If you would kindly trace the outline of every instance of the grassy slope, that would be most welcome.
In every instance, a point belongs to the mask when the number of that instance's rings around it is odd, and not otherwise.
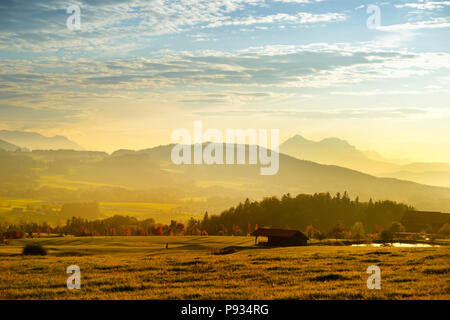
[[[83,238],[70,237],[66,238],[16,240],[11,245],[0,247],[0,298],[5,299],[250,299],[450,299],[450,288],[449,247],[421,248],[383,248],[315,246],[283,248],[257,248],[253,246],[253,239],[244,237],[139,237]],[[382,290],[368,290],[366,286],[366,268],[372,264],[379,265],[382,273]],[[73,264],[80,266],[82,275],[82,289],[70,291],[65,285],[67,279],[66,268]],[[49,249],[49,255],[44,257],[23,257],[19,254],[24,244],[30,242],[39,242]],[[221,256],[211,255],[212,250],[231,245],[243,247],[237,253]],[[165,243],[169,243],[169,249],[165,249]]]

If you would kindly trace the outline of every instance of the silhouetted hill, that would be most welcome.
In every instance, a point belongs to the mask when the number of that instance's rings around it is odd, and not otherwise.
[[[400,165],[390,162],[375,152],[363,152],[348,143],[347,141],[336,138],[328,138],[317,142],[306,139],[299,135],[297,135],[283,142],[280,147],[280,152],[290,155],[299,159],[308,160],[324,164],[341,166],[382,177],[398,178],[399,179],[412,181],[423,184],[447,187],[450,187],[450,164],[444,163],[413,163],[404,165]]]
[[[7,151],[14,151],[21,150],[21,148],[15,145],[3,140],[0,140],[0,149]]]
[[[35,132],[14,131],[4,130],[0,130],[0,138],[14,144],[33,150],[40,149],[47,150],[51,149],[52,150],[63,149],[84,150],[81,146],[63,136],[47,137]]]
[[[175,165],[170,161],[170,156],[173,145],[167,145],[133,152],[129,151],[121,155],[116,153],[114,159],[108,158],[99,163],[93,171],[103,175],[103,179],[110,176],[108,183],[120,176],[122,183],[132,187],[155,186],[160,185],[173,186],[195,190],[197,186],[219,186],[234,191],[239,190],[249,197],[256,197],[267,196],[289,192],[293,193],[338,192],[348,191],[352,195],[358,195],[363,199],[368,200],[371,196],[375,199],[386,199],[402,201],[420,208],[450,208],[450,189],[428,186],[412,182],[389,178],[380,178],[354,170],[332,165],[322,165],[311,161],[301,160],[280,153],[280,166],[278,174],[271,176],[261,176],[259,166],[251,165]]]
[[[414,181],[425,184],[439,186],[450,187],[450,164],[446,163],[412,163],[407,165],[401,166],[394,171],[381,174],[380,175],[388,176],[397,178],[402,179]]]
[[[283,154],[279,155],[279,172],[272,176],[261,176],[259,165],[176,165],[171,162],[171,151],[174,145],[167,145],[138,151],[127,150],[107,155],[102,153],[70,152],[70,161],[63,158],[43,157],[41,152],[39,158],[35,152],[20,154],[21,157],[33,157],[34,161],[21,161],[22,166],[28,163],[37,167],[30,172],[47,177],[55,175],[66,181],[83,181],[91,183],[112,185],[135,190],[182,190],[185,197],[208,197],[212,196],[233,197],[238,196],[256,199],[266,196],[289,194],[325,192],[334,193],[347,191],[351,197],[359,196],[361,200],[389,200],[400,201],[413,206],[420,210],[450,211],[450,188],[436,187],[390,178],[380,178],[353,170],[333,165],[323,165],[310,161],[302,160]],[[9,171],[14,170],[14,162],[12,158],[8,161]],[[24,173],[31,171],[20,168]],[[119,192],[117,201],[121,201]],[[98,196],[95,200],[102,200]]]
[[[317,142],[306,139],[300,135],[296,135],[280,145],[280,152],[297,158],[317,162],[322,164],[337,165],[372,174],[391,171],[396,169],[397,165],[391,163],[374,160],[368,157],[366,153],[359,150],[344,140],[337,138],[327,138]]]
[[[59,150],[34,150],[31,152],[34,157],[42,160],[49,161],[58,161],[71,160],[80,162],[99,161],[109,156],[106,152],[96,151],[82,151],[61,149]]]

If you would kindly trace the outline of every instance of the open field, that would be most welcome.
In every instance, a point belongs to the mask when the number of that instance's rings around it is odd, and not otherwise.
[[[150,218],[154,218],[157,223],[169,224],[171,220],[182,221],[187,221],[190,217],[199,218],[203,216],[204,212],[193,210],[188,210],[179,208],[185,205],[184,202],[176,203],[140,202],[100,202],[100,209],[104,218],[116,215],[128,216],[132,216],[141,220]],[[59,224],[51,219],[55,219],[55,215],[62,203],[31,199],[0,199],[0,217],[12,222],[17,223],[24,221],[42,222],[43,221],[53,221],[53,224]],[[45,215],[40,214],[38,215],[32,211],[27,213],[27,207],[35,208],[49,204],[55,208],[55,212]],[[19,215],[16,213],[12,214],[11,211],[13,208],[22,209],[24,212]],[[186,198],[186,201],[191,200]],[[66,221],[59,221],[62,223]]]
[[[450,299],[450,247],[415,248],[326,246],[317,246],[278,248],[262,248],[253,246],[254,239],[245,237],[205,237],[184,236],[180,237],[109,237],[83,238],[74,237],[39,239],[26,239],[14,240],[9,246],[0,246],[0,299],[6,299]],[[69,290],[66,286],[66,267],[77,264],[81,269],[81,290]],[[381,290],[368,290],[366,284],[368,276],[366,270],[369,265],[378,265],[381,269]],[[49,250],[49,255],[41,257],[21,256],[21,250],[24,245],[31,242],[41,244]],[[237,246],[239,251],[226,255],[212,255],[211,251],[228,246]]]
[[[122,215],[126,216],[126,215],[135,217],[139,219],[143,219],[152,218],[159,223],[169,224],[171,220],[182,221],[186,221],[192,217],[200,218],[201,214],[181,211],[177,209],[181,204],[179,203],[160,203],[138,202],[100,202],[101,209],[105,216]]]

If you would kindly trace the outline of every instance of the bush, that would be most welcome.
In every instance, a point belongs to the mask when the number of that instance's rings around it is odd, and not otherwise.
[[[393,233],[391,231],[387,230],[383,230],[380,235],[381,240],[385,243],[393,241]]]
[[[313,236],[314,238],[319,240],[320,241],[324,240],[326,237],[326,235],[322,232],[318,230],[315,230]]]
[[[446,235],[450,235],[450,223],[447,223],[443,225],[439,230],[439,234]]]
[[[351,229],[351,236],[353,239],[360,240],[364,237],[365,233],[364,224],[363,226],[362,222],[356,222]]]
[[[394,220],[389,228],[389,231],[393,233],[399,232],[403,232],[405,231],[405,227],[399,222],[395,222]]]
[[[343,237],[344,236],[345,228],[341,223],[338,223],[332,227],[328,232],[329,236],[336,239],[336,240]]]
[[[25,255],[43,255],[41,256],[47,255],[47,250],[43,247],[40,245],[35,245],[27,244],[23,249],[22,254]]]

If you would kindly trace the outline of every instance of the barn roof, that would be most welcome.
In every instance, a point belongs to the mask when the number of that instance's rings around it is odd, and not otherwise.
[[[306,240],[308,240],[308,237],[307,237],[301,232],[297,230],[289,229],[264,228],[259,228],[250,235],[255,236],[263,236],[270,237],[268,236],[279,237],[290,238],[294,236],[299,236],[305,239]]]

